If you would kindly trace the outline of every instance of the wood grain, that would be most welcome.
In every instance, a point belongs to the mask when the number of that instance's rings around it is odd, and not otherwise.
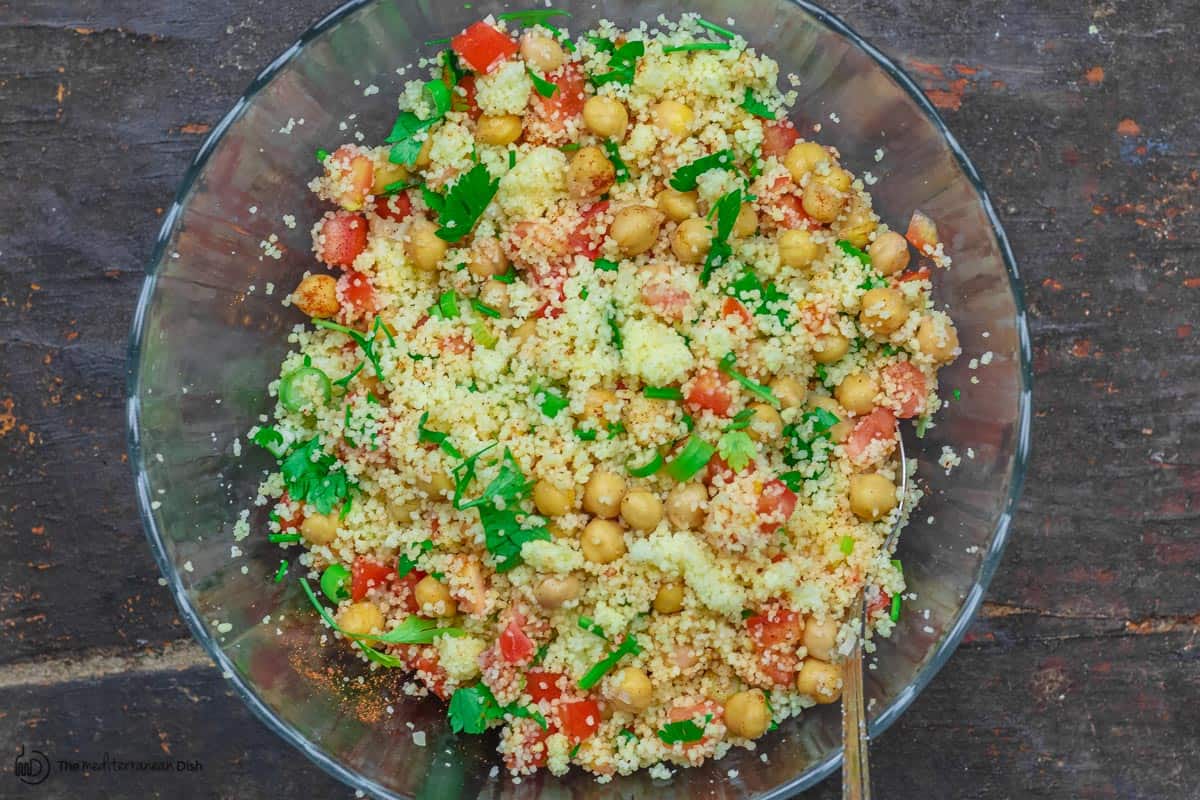
[[[966,644],[873,753],[876,792],[894,798],[1192,798],[1200,796],[1198,562],[1200,558],[1200,300],[1199,223],[1200,53],[1189,36],[1200,17],[1187,3],[837,1],[830,8],[903,63],[941,110],[992,190],[1022,267],[1035,340],[1035,452],[1008,554]],[[41,787],[44,797],[259,797],[344,791],[250,718],[189,638],[158,578],[138,524],[123,443],[124,350],[130,314],[161,213],[200,141],[258,70],[333,4],[326,0],[227,0],[198,4],[183,0],[0,0],[0,475],[0,751],[39,746],[56,757],[133,748],[203,761],[203,777],[180,774],[113,781],[62,774]],[[838,796],[836,779],[811,793],[819,799]]]

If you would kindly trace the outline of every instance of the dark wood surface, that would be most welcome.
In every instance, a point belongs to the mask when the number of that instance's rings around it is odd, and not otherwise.
[[[1200,14],[1191,3],[943,0],[837,0],[830,8],[904,64],[929,93],[989,184],[1022,266],[1034,337],[1036,422],[1033,462],[1006,558],[967,641],[905,716],[873,748],[877,792],[888,798],[1200,798],[1200,385],[1200,228],[1195,205],[1200,199],[1200,51],[1193,36]],[[328,0],[0,0],[0,643],[0,797],[259,797],[350,794],[252,719],[184,628],[152,562],[136,516],[125,450],[123,402],[125,335],[161,213],[200,142],[261,67],[333,4]],[[201,760],[200,774],[58,776],[33,790],[18,784],[10,766],[22,746],[65,758],[109,752]],[[836,778],[809,796],[838,797]]]

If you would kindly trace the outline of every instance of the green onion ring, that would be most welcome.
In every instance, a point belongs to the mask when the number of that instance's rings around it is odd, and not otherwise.
[[[278,392],[281,404],[289,411],[298,412],[304,407],[304,403],[297,397],[298,391],[296,383],[307,376],[318,376],[324,402],[328,403],[332,396],[332,384],[327,375],[320,369],[310,366],[302,366],[288,373],[282,377]]]

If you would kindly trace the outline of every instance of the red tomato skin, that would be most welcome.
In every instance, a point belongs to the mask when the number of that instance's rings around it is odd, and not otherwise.
[[[355,260],[367,247],[368,227],[366,218],[360,214],[339,211],[325,218],[321,226],[320,233],[322,240],[319,244],[321,260],[330,266],[348,268],[352,266]]]
[[[279,504],[292,505],[295,507],[290,516],[284,517],[280,515],[276,511],[276,520],[279,526],[280,532],[284,533],[298,531],[305,518],[303,504],[294,502],[285,491],[280,498]]]
[[[557,715],[560,731],[573,743],[577,743],[593,735],[599,727],[602,720],[599,706],[596,701],[589,699],[565,701],[557,708]]]
[[[940,240],[936,224],[930,217],[920,210],[914,210],[905,237],[910,244],[922,255],[926,255],[926,249],[935,250]]]
[[[563,692],[559,685],[563,678],[563,674],[540,669],[532,669],[526,673],[527,680],[525,690],[531,697],[534,703],[555,701],[562,696]]]
[[[753,322],[753,316],[739,300],[733,297],[726,297],[723,302],[722,307],[722,317],[736,317],[740,318],[742,322],[748,325]]]
[[[887,367],[883,371],[884,386],[888,389],[890,398],[900,406],[896,416],[901,419],[909,419],[919,415],[925,410],[927,390],[925,377],[915,365],[907,361],[901,361]]]
[[[845,444],[847,454],[853,462],[859,463],[868,447],[876,440],[889,438],[894,434],[896,419],[891,410],[877,406],[870,414],[859,418]]]
[[[416,601],[415,594],[415,587],[418,582],[425,577],[426,573],[417,570],[413,570],[405,576],[396,580],[397,593],[403,598],[403,602],[407,613],[414,614],[419,611],[419,607]]]
[[[794,512],[797,502],[797,495],[793,492],[780,480],[775,479],[766,483],[758,500],[757,509],[759,515],[768,518],[762,524],[762,529],[769,532],[783,525]]]
[[[451,49],[476,73],[487,73],[506,60],[518,53],[519,46],[515,40],[485,22],[479,21],[470,26],[462,33],[452,38]]]
[[[727,416],[732,402],[732,394],[728,387],[728,379],[719,370],[706,370],[696,376],[686,397],[686,404],[695,410],[709,410],[720,416]]]
[[[795,645],[800,642],[803,632],[800,615],[788,609],[779,609],[770,614],[757,614],[746,619],[747,630],[757,652],[775,647]]]
[[[778,159],[782,159],[799,138],[799,133],[791,122],[786,120],[769,124],[763,126],[763,138],[762,153],[764,158],[773,156]]]
[[[929,267],[923,267],[916,270],[909,270],[902,273],[893,279],[896,284],[902,283],[915,280],[929,280],[931,277],[931,271]]]
[[[568,246],[571,253],[577,255],[582,255],[592,260],[596,259],[599,255],[601,244],[605,235],[604,230],[596,231],[593,224],[594,219],[608,210],[610,203],[606,201],[601,201],[591,205],[581,211],[581,220],[568,237]]]
[[[478,105],[476,98],[477,90],[475,75],[467,75],[462,78],[458,85],[463,89],[464,96],[459,96],[465,108],[466,112],[471,119],[477,121],[482,115],[482,110]]]
[[[352,269],[348,269],[338,282],[339,291],[348,303],[359,313],[368,315],[374,312],[376,307],[374,289],[369,277]]]
[[[499,637],[499,649],[502,657],[509,663],[520,664],[528,663],[533,658],[536,648],[533,642],[524,632],[518,622],[514,620],[508,624]]]
[[[351,599],[356,602],[362,600],[366,595],[369,588],[382,586],[387,580],[395,575],[395,569],[393,565],[380,563],[372,561],[360,555],[353,561],[351,569]]]
[[[377,216],[396,222],[402,222],[412,214],[412,202],[407,192],[401,192],[393,195],[376,197],[374,201],[373,209]]]
[[[565,121],[581,114],[586,100],[584,96],[586,82],[583,73],[577,66],[570,64],[560,69],[558,75],[546,76],[557,88],[551,96],[547,97],[537,94],[535,98],[542,116],[549,120]]]

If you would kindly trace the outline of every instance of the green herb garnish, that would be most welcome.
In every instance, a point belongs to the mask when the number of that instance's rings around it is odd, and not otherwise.
[[[695,435],[689,437],[683,448],[679,452],[666,466],[667,473],[675,480],[681,483],[688,481],[696,474],[707,465],[716,449]]]
[[[273,579],[273,583],[280,583],[287,573],[289,568],[287,560],[281,560]]]
[[[454,507],[459,510],[477,508],[485,535],[485,546],[497,561],[496,572],[507,572],[523,563],[521,548],[526,542],[537,540],[548,541],[552,538],[543,519],[521,511],[520,502],[528,496],[534,482],[527,480],[509,449],[505,449],[498,474],[476,499],[464,502],[464,494],[475,478],[477,461],[497,445],[493,443],[470,456],[452,470],[455,480]]]
[[[336,603],[351,596],[348,586],[351,578],[350,572],[344,565],[335,563],[328,566],[324,571],[320,579],[320,587],[327,598],[332,602]]]
[[[657,733],[658,737],[667,745],[699,741],[703,738],[706,725],[712,720],[712,714],[706,714],[702,725],[690,719],[666,724]]]
[[[618,47],[606,40],[589,37],[598,48],[610,54],[608,66],[609,72],[591,76],[591,82],[597,87],[610,83],[617,83],[627,85],[632,84],[636,73],[637,59],[645,55],[645,44],[641,41],[630,41]],[[603,48],[598,42],[603,42],[609,47]]]
[[[316,149],[316,158],[318,162],[323,163],[329,157],[330,153],[322,148]]]
[[[577,428],[572,432],[582,441],[588,441],[588,442],[596,440],[598,433],[595,429],[587,429]]]
[[[634,636],[627,634],[614,651],[591,667],[577,683],[580,689],[589,690],[593,687],[626,655],[637,655],[643,651]]]
[[[957,388],[953,390],[953,397],[955,401],[961,400],[961,390]]]
[[[594,261],[594,266],[595,270],[613,272],[618,271],[619,267],[617,263],[607,259],[599,258]]]
[[[539,75],[527,66],[526,70],[534,85],[535,89],[539,95],[549,98],[553,96],[557,90],[557,85]]]
[[[458,459],[462,458],[461,452],[450,442],[449,434],[425,428],[425,424],[431,414],[427,411],[420,416],[418,423],[418,441],[435,444],[447,454]]]
[[[329,403],[332,396],[332,386],[329,377],[321,370],[312,366],[310,358],[306,355],[304,365],[287,373],[281,378],[278,390],[279,401],[288,411],[298,412],[307,407],[315,405],[314,397],[302,397],[299,387],[303,382],[315,380],[318,392],[323,403]]]
[[[637,740],[638,736],[628,729],[622,729],[617,733],[622,739],[629,740]]]
[[[870,256],[862,250],[856,247],[846,240],[837,240],[836,244],[845,254],[855,258],[864,266],[871,267],[872,263]]]
[[[727,42],[692,42],[679,45],[669,46],[663,49],[664,54],[669,54],[679,52],[706,51],[726,51],[732,49],[732,45]]]
[[[457,242],[470,233],[498,191],[499,179],[492,177],[484,164],[478,163],[457,180],[443,196],[427,188],[422,189],[424,199],[431,209],[437,212],[439,228],[435,235],[447,242]]]
[[[447,320],[459,318],[460,314],[457,302],[457,296],[453,290],[449,290],[440,294],[437,303],[429,309],[430,316]]]
[[[398,558],[397,563],[397,577],[404,578],[416,568],[420,556],[432,550],[434,546],[432,540],[427,540],[420,541],[417,545],[417,556],[414,558],[410,558],[407,551],[401,553]]]
[[[379,356],[375,351],[375,346],[378,333],[384,333],[390,345],[394,347],[396,343],[395,338],[377,314],[368,338],[358,331],[323,319],[313,319],[314,326],[342,333],[350,338],[359,346],[367,360],[371,363],[377,377],[382,381],[384,377]]]
[[[607,641],[607,637],[602,627],[589,617],[585,616],[580,616],[577,623],[580,628],[593,634]]]
[[[319,437],[314,437],[297,447],[280,462],[280,469],[288,494],[293,501],[313,506],[319,514],[329,514],[338,502],[347,501],[356,485],[351,482],[343,469],[334,467],[338,460],[321,449]]]
[[[731,39],[735,37],[735,33],[726,28],[718,25],[703,18],[696,18],[696,24],[717,34],[722,37]]]
[[[741,209],[742,195],[740,190],[734,190],[720,199],[714,206],[713,211],[716,217],[716,229],[709,252],[706,257],[700,276],[701,283],[706,286],[713,271],[727,262],[732,257],[732,248],[729,244],[728,240]]]
[[[788,295],[777,288],[775,282],[769,280],[765,285],[753,270],[747,266],[743,271],[728,287],[727,293],[740,301],[755,315],[774,316],[787,327],[788,322],[790,303]]]
[[[287,443],[282,433],[270,426],[256,426],[250,433],[250,441],[266,450],[279,460],[287,453]]]
[[[636,478],[644,478],[654,474],[663,466],[663,460],[660,454],[656,451],[651,451],[650,455],[647,460],[643,464],[635,466],[630,463],[631,459],[626,461],[626,468],[630,475]]]
[[[757,453],[754,443],[749,434],[742,430],[726,431],[718,441],[717,452],[735,473],[740,472],[753,460]]]
[[[476,298],[471,299],[471,307],[476,311],[486,316],[494,318],[501,318],[502,314],[499,310],[487,305]]]
[[[535,710],[514,703],[504,706],[500,705],[488,687],[481,682],[473,686],[460,688],[455,691],[449,702],[448,715],[452,730],[456,733],[481,734],[485,732],[489,722],[508,716],[532,719],[544,730],[548,729],[548,724],[542,714]]]
[[[684,192],[696,190],[698,177],[702,174],[711,170],[718,169],[732,170],[736,169],[734,151],[725,149],[697,159],[676,170],[671,179],[670,186],[677,191]]]
[[[846,535],[841,538],[839,548],[843,555],[849,555],[853,553],[855,546],[855,540],[852,536]]]
[[[643,389],[644,396],[651,399],[662,399],[682,402],[684,398],[681,390],[676,387],[660,387],[648,386]]]
[[[422,119],[411,111],[400,112],[389,135],[385,138],[385,142],[392,145],[389,155],[390,162],[414,166],[424,142],[419,136],[442,119],[451,106],[451,91],[442,80],[432,80],[425,83],[425,93],[435,108],[430,117]]]
[[[781,404],[779,400],[769,388],[750,379],[733,367],[736,362],[736,355],[731,351],[722,358],[719,364],[720,370],[743,386],[747,391],[771,404],[774,408],[779,408]]]
[[[630,178],[630,174],[627,166],[620,155],[618,143],[610,139],[603,141],[603,146],[606,153],[615,170],[616,183],[623,183],[628,182]]]
[[[268,542],[279,544],[290,543],[297,543],[301,541],[301,534],[296,534],[272,533],[268,535]]]
[[[570,406],[570,400],[552,389],[547,388],[535,393],[542,396],[539,406],[542,413],[549,418],[553,419],[563,410]]]
[[[498,20],[513,22],[526,26],[539,25],[552,18],[561,16],[572,17],[570,13],[564,10],[552,9],[536,9],[534,10],[507,12],[497,15]]]
[[[755,116],[773,121],[777,118],[775,113],[770,110],[766,105],[757,99],[751,89],[747,86],[743,101],[740,107]]]

